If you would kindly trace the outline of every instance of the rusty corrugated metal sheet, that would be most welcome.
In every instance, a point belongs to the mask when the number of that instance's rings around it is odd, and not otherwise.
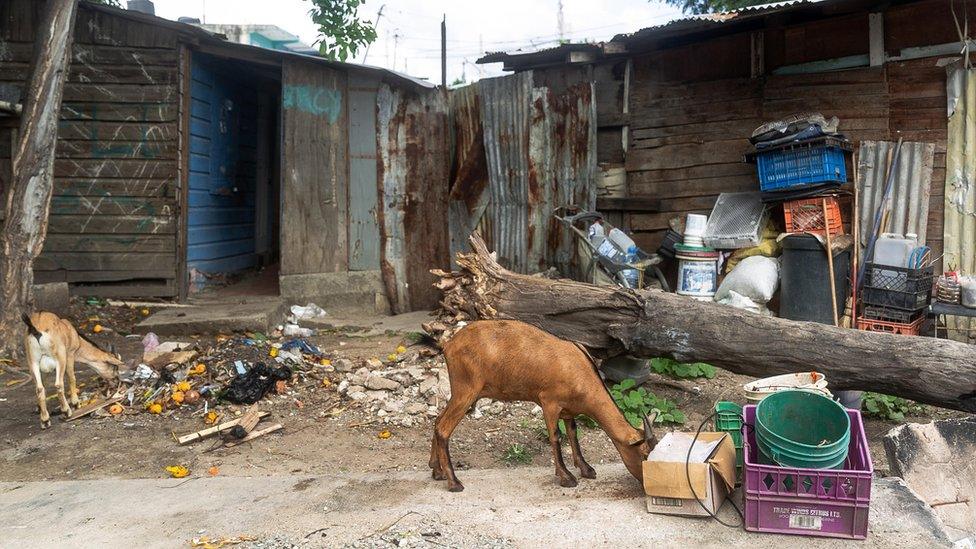
[[[890,196],[891,209],[886,232],[902,234],[913,233],[918,235],[920,243],[926,241],[934,150],[934,143],[912,142],[903,142],[900,151],[900,157]],[[886,181],[889,158],[898,144],[884,141],[862,141],[858,153],[859,222],[862,229],[862,247],[867,244],[870,230],[874,225],[875,215],[882,198]]]
[[[944,196],[944,252],[943,265],[947,268],[956,268],[963,274],[976,276],[976,200],[976,168],[974,164],[976,160],[976,70],[969,69],[957,62],[947,68],[948,126],[945,191]],[[972,319],[949,317],[947,320],[950,338],[961,341],[974,342]]]
[[[480,102],[477,83],[452,91],[449,99],[454,149],[453,171],[451,181],[451,192],[449,200],[449,212],[451,267],[456,268],[455,257],[457,253],[469,250],[467,238],[478,226],[489,201],[488,176]]]
[[[377,93],[377,146],[379,154],[379,185],[382,191],[380,214],[381,269],[393,313],[436,307],[440,294],[432,286],[434,279],[428,270],[449,267],[448,226],[449,159],[447,100],[441,90],[414,92],[393,89],[382,83]]]
[[[533,73],[528,71],[520,74],[482,80],[478,82],[491,198],[488,203],[487,215],[493,222],[491,229],[491,242],[501,265],[518,272],[527,272],[528,222],[529,130]]]
[[[596,109],[593,83],[579,84],[558,95],[546,87],[534,87],[531,71],[514,75],[479,81],[478,86],[452,99],[456,138],[460,146],[467,147],[481,138],[484,150],[483,161],[476,153],[460,158],[452,194],[452,248],[461,250],[473,225],[485,236],[490,248],[497,251],[501,264],[517,272],[536,272],[555,265],[563,275],[572,275],[576,256],[576,248],[568,231],[551,218],[551,214],[558,207],[571,203],[590,210],[595,207],[596,167]],[[480,103],[480,136],[470,111],[475,102]]]
[[[576,251],[572,234],[552,217],[553,210],[563,205],[573,204],[588,210],[595,209],[596,179],[596,106],[593,82],[573,86],[562,94],[555,94],[548,88],[534,88],[533,93],[529,156],[529,202],[528,266],[531,271],[540,271],[554,265],[565,276],[575,275]]]

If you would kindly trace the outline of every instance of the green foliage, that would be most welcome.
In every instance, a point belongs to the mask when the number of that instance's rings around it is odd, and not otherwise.
[[[636,387],[636,382],[630,378],[610,387],[610,393],[614,401],[621,410],[629,423],[637,429],[641,429],[643,425],[643,418],[653,411],[659,412],[654,423],[684,424],[686,418],[684,413],[680,411],[672,401],[659,397],[648,391],[643,387]]]
[[[520,427],[531,430],[539,441],[548,441],[548,429],[543,421],[534,421],[524,420],[520,423]],[[577,426],[578,430],[584,428],[597,428],[598,424],[591,418],[582,414],[576,417]],[[567,433],[565,424],[563,420],[559,420],[557,424],[560,436],[565,437]]]
[[[118,8],[124,8],[120,0],[87,0],[93,3],[106,5]]]
[[[715,377],[717,369],[709,364],[699,362],[695,363],[683,364],[669,358],[655,358],[650,360],[651,369],[656,373],[682,379],[704,378],[711,379]]]
[[[714,13],[732,11],[751,6],[768,3],[767,0],[665,0],[667,4],[681,8],[683,13],[697,14]]]
[[[513,443],[505,450],[502,456],[502,460],[510,465],[523,464],[530,464],[532,461],[532,454],[524,445],[517,443]]]
[[[359,19],[358,9],[364,4],[364,0],[309,0],[313,6],[309,13],[312,20],[319,28],[319,47],[321,55],[333,60],[344,61],[356,55],[360,47],[366,46],[374,41],[377,36],[374,24],[367,20]]]
[[[917,414],[923,411],[922,406],[906,399],[877,393],[865,392],[862,398],[862,409],[869,415],[892,421],[903,421],[906,414]]]

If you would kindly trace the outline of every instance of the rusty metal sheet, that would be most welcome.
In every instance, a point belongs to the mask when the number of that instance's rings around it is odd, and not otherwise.
[[[555,265],[563,275],[572,276],[576,260],[576,248],[568,231],[550,216],[555,209],[566,204],[575,204],[587,209],[595,208],[596,180],[596,108],[593,83],[580,84],[557,94],[547,87],[534,87],[531,70],[509,76],[479,81],[476,91],[466,91],[452,100],[456,139],[465,146],[477,140],[478,132],[468,111],[476,99],[480,104],[480,119],[486,169],[481,170],[478,157],[472,154],[459,159],[458,173],[452,193],[452,250],[461,249],[473,225],[485,236],[490,248],[497,251],[500,264],[518,272],[537,272]],[[481,177],[472,177],[471,173],[487,173],[487,189]]]
[[[469,251],[467,237],[477,228],[489,201],[488,177],[483,129],[477,83],[451,91],[449,98],[450,115],[453,132],[453,143],[454,155],[449,204],[449,214],[451,265],[452,270],[457,267],[455,259],[457,253]]]
[[[484,129],[484,139],[489,177],[490,198],[486,214],[494,221],[491,234],[493,249],[497,252],[499,264],[518,272],[527,272],[528,217],[529,131],[533,72],[528,71],[514,75],[480,80],[478,84],[481,100],[481,112]]]
[[[436,306],[440,293],[431,286],[435,279],[428,271],[433,268],[447,268],[449,263],[448,228],[446,223],[449,182],[448,126],[446,96],[439,90],[412,92],[392,89],[383,83],[377,93],[377,145],[379,156],[378,184],[382,192],[382,201],[379,213],[381,250],[380,264],[392,310],[397,313]]]
[[[926,241],[934,150],[934,143],[912,142],[903,142],[890,196],[891,210],[886,232],[902,234],[914,233],[918,235],[920,243]],[[858,153],[859,224],[862,229],[861,246],[866,246],[884,191],[889,159],[897,144],[885,141],[862,141]]]
[[[947,67],[948,126],[944,204],[944,252],[943,265],[949,268],[956,268],[964,275],[976,275],[976,173],[973,161],[976,156],[976,70],[968,69],[958,62]],[[965,318],[947,317],[950,338],[971,343],[976,340],[973,320]]]

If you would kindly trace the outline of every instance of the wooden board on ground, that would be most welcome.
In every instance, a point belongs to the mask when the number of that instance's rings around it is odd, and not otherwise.
[[[225,443],[224,447],[227,448],[236,446],[282,429],[284,427],[280,424],[276,423],[264,428],[250,432],[247,436],[242,439],[229,441]]]
[[[183,445],[210,437],[216,435],[221,432],[226,431],[239,424],[242,418],[237,418],[200,431],[177,437],[178,444]],[[266,417],[271,414],[265,411],[258,414],[261,418]]]
[[[87,405],[77,409],[65,420],[69,422],[93,413],[93,412],[121,401],[124,398],[122,394],[111,398]]]

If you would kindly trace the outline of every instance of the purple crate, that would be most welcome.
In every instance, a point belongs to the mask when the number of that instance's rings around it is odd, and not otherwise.
[[[748,405],[743,408],[744,416],[745,453],[744,457],[745,529],[750,531],[858,539],[866,539],[873,468],[860,411],[847,409],[851,422],[850,449],[843,469],[810,469],[759,464],[754,433],[756,405]]]

